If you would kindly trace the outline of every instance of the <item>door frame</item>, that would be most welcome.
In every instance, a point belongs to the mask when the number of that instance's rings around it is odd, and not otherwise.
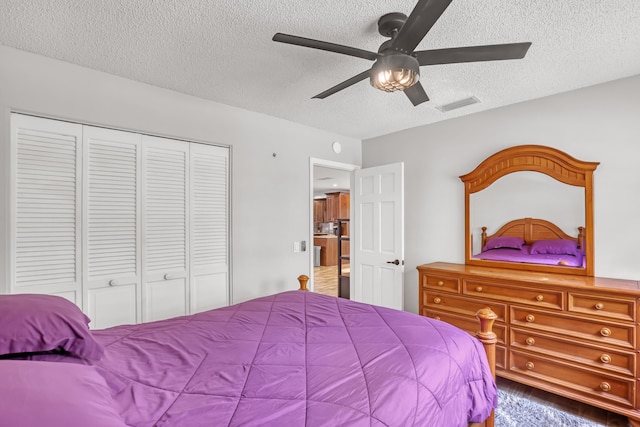
[[[308,202],[309,210],[309,220],[308,224],[309,238],[308,252],[309,274],[309,288],[312,292],[314,288],[314,251],[313,247],[314,237],[314,210],[313,206],[314,196],[314,166],[318,166],[331,169],[343,170],[350,172],[350,193],[353,189],[354,181],[353,171],[362,168],[358,165],[338,162],[310,157],[309,160],[309,198]],[[350,220],[349,225],[350,229],[349,234],[353,235],[354,226],[353,222],[354,208],[350,203]],[[353,256],[353,245],[350,245],[350,256]]]

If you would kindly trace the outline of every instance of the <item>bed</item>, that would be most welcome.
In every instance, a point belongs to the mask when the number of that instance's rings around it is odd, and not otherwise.
[[[573,237],[565,233],[556,225],[546,220],[533,218],[523,218],[511,221],[501,227],[492,235],[487,235],[487,227],[482,227],[482,251],[473,255],[473,258],[486,260],[559,266],[564,267],[584,267],[584,241],[585,231],[584,227],[578,227],[578,237]]]
[[[489,310],[480,314],[482,343],[468,333],[446,323],[413,314],[298,290],[277,294],[202,313],[155,322],[90,331],[87,317],[74,305],[60,297],[45,295],[0,295],[0,345],[0,425],[24,426],[47,425],[82,426],[339,426],[466,426],[484,422],[493,426],[492,410],[498,405],[493,371],[495,335],[490,330],[495,315]]]

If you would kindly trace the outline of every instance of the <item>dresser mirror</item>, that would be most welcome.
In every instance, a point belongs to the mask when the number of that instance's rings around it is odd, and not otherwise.
[[[460,177],[465,186],[465,264],[537,271],[594,276],[594,271],[592,186],[593,172],[599,163],[580,161],[559,150],[543,146],[528,145],[508,148],[489,157],[470,173]],[[575,240],[583,257],[579,263],[568,264],[564,261],[549,260],[539,261],[535,257],[520,259],[484,259],[483,245],[496,236],[520,237],[526,242],[522,250],[529,250],[535,240],[560,239]],[[482,234],[483,226],[485,230],[484,240]]]

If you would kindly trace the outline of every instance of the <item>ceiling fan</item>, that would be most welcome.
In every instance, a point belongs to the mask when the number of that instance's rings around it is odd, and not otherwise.
[[[412,12],[408,17],[402,13],[391,13],[383,15],[378,22],[379,34],[391,38],[380,45],[377,53],[357,48],[287,34],[275,33],[273,41],[313,48],[357,57],[375,62],[371,68],[313,97],[323,99],[368,77],[372,86],[387,92],[403,90],[415,107],[429,99],[420,81],[420,66],[470,62],[516,59],[524,58],[532,42],[461,47],[418,51],[414,50],[453,0],[419,0]]]

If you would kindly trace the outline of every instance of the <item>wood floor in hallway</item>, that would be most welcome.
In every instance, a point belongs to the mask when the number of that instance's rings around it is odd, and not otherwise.
[[[314,267],[314,284],[313,291],[317,293],[338,297],[338,266],[321,266],[319,267]]]

